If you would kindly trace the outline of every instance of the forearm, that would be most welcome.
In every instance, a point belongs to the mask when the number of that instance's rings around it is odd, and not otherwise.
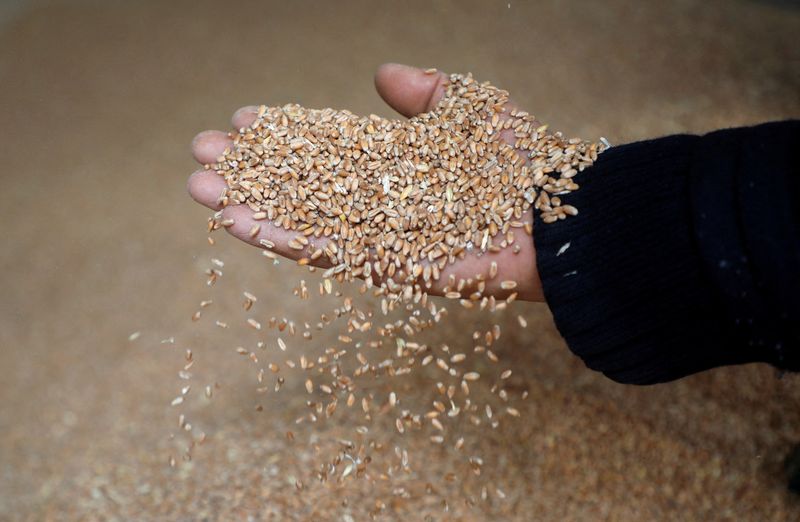
[[[800,264],[798,250],[796,192],[785,186],[796,181],[797,169],[791,162],[798,123],[784,123],[777,126],[730,130],[706,136],[674,136],[616,147],[602,154],[598,162],[575,178],[582,188],[563,199],[581,211],[577,217],[549,226],[537,222],[534,228],[538,270],[558,327],[572,350],[590,366],[621,382],[644,384],[669,380],[720,365],[762,361],[788,368],[799,368],[797,323]],[[772,315],[786,316],[778,322]]]

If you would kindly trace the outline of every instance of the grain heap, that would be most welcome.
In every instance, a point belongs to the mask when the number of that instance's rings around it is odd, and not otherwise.
[[[234,136],[234,145],[212,167],[228,184],[218,201],[222,207],[241,203],[253,210],[251,238],[262,236],[262,227],[279,227],[283,233],[265,234],[285,241],[260,239],[264,255],[275,260],[277,253],[293,258],[312,272],[322,267],[319,295],[340,299],[331,317],[323,313],[315,327],[319,331],[344,318],[337,345],[326,347],[315,357],[289,349],[284,339],[295,335],[311,341],[314,322],[249,316],[244,322],[251,330],[273,330],[277,338],[271,342],[258,341],[258,348],[291,358],[282,362],[258,362],[263,355],[239,346],[235,350],[257,366],[258,393],[279,392],[290,370],[299,371],[308,396],[308,414],[296,420],[297,424],[330,418],[342,402],[348,412],[360,411],[361,420],[353,423],[354,441],[339,439],[330,458],[316,469],[315,478],[322,482],[359,478],[373,480],[411,473],[408,454],[395,445],[391,463],[380,467],[376,455],[390,444],[366,438],[378,417],[390,418],[397,434],[425,430],[431,442],[463,451],[464,440],[453,427],[465,417],[470,425],[497,427],[501,419],[520,416],[513,400],[525,399],[527,392],[505,388],[513,371],[499,368],[489,391],[497,401],[477,401],[469,386],[490,381],[464,353],[456,353],[445,344],[430,345],[413,338],[440,321],[448,309],[429,297],[429,292],[459,301],[464,307],[493,312],[503,309],[517,297],[515,280],[502,280],[502,267],[492,260],[480,274],[453,270],[462,259],[478,258],[508,249],[517,254],[520,240],[531,241],[533,208],[547,224],[579,213],[575,207],[561,203],[561,197],[579,188],[572,177],[595,161],[606,146],[551,134],[528,113],[507,109],[508,93],[467,76],[451,75],[444,96],[434,110],[405,121],[356,116],[347,111],[306,109],[297,105],[259,109],[255,122]],[[400,400],[390,381],[420,369],[438,372],[430,381],[436,397],[418,412]],[[500,360],[492,348],[502,334],[499,324],[474,331],[473,356],[496,366]],[[362,306],[341,291],[344,283],[359,281],[359,294],[371,294],[380,300],[380,307]],[[209,232],[234,224],[219,210],[209,221]],[[214,258],[207,273],[212,286],[222,274],[223,261]],[[484,458],[466,454],[466,468],[479,476]],[[306,300],[313,292],[302,279],[293,293]],[[181,378],[189,381],[193,355],[188,350]],[[246,291],[243,307],[248,314],[258,297]],[[180,405],[191,386],[186,385],[172,405]],[[192,320],[198,320],[210,301],[204,301]],[[180,423],[185,430],[189,420],[181,414]],[[205,386],[206,397],[210,398],[214,389]],[[183,458],[190,458],[193,441]]]
[[[546,133],[547,125],[539,125],[531,114],[519,111],[504,112],[508,93],[463,75],[451,75],[444,97],[434,110],[405,121],[358,117],[347,111],[311,110],[295,105],[259,109],[257,121],[236,136],[234,147],[214,167],[229,185],[219,201],[223,206],[233,203],[247,204],[258,218],[298,234],[286,246],[300,253],[302,264],[328,263],[333,268],[327,273],[341,281],[362,277],[370,288],[378,279],[388,299],[418,300],[443,269],[472,250],[495,252],[514,243],[514,228],[531,233],[531,223],[522,220],[532,204],[548,223],[577,213],[576,207],[561,204],[560,196],[579,188],[571,178],[593,162],[604,146]],[[515,143],[513,147],[500,137],[504,131],[512,133]],[[226,225],[223,221],[214,221],[212,228]]]

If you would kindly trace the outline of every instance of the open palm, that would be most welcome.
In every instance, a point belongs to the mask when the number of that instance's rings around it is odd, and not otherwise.
[[[500,287],[500,281],[511,280],[519,282],[516,290],[521,300],[543,301],[543,295],[536,267],[533,239],[524,234],[518,234],[514,246],[496,252],[470,253],[443,269],[439,281],[434,281],[428,292],[441,295],[451,274],[457,279],[466,279],[489,272],[492,263],[496,264],[497,276],[487,282],[483,295],[506,296],[509,292]],[[444,94],[447,75],[440,72],[430,74],[420,69],[397,64],[386,64],[380,67],[375,77],[375,84],[379,94],[391,107],[407,117],[432,110]],[[239,239],[260,247],[264,239],[275,245],[272,251],[295,260],[301,255],[287,245],[296,233],[253,219],[253,212],[245,205],[232,205],[224,208],[224,216],[235,222],[226,229]],[[218,199],[227,186],[224,179],[213,170],[199,170],[190,177],[188,187],[191,196],[200,203],[214,210],[220,210]],[[203,166],[215,163],[218,157],[234,145],[230,133],[210,129],[199,134],[192,141],[192,151],[196,160]],[[249,106],[237,110],[232,119],[232,125],[237,130],[251,125],[257,117],[257,107]],[[513,146],[514,142],[513,132],[506,130],[500,137]],[[523,218],[523,222],[532,223],[532,210],[528,209]],[[255,236],[251,232],[255,225],[260,225]]]

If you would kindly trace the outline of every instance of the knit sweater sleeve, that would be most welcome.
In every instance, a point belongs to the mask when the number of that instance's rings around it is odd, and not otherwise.
[[[762,361],[783,369],[800,371],[800,158],[800,121],[790,121],[745,128],[723,130],[703,136],[679,135],[614,147],[601,154],[597,162],[574,178],[581,188],[561,199],[579,209],[579,215],[551,224],[535,220],[534,233],[538,267],[546,298],[558,328],[572,351],[590,367],[621,383],[648,384],[671,380],[717,366]]]

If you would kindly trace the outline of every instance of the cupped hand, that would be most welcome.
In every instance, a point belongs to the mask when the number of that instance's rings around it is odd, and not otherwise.
[[[536,265],[534,241],[525,233],[516,235],[515,249],[508,247],[497,252],[469,253],[444,269],[439,280],[434,282],[428,292],[435,295],[442,293],[451,274],[457,279],[466,279],[488,273],[492,262],[497,263],[497,276],[488,281],[483,295],[506,296],[510,293],[500,287],[500,282],[507,280],[517,281],[518,298],[531,301],[543,301],[544,297]],[[444,94],[447,75],[441,72],[430,73],[420,69],[398,64],[383,64],[375,75],[375,86],[381,97],[395,110],[407,117],[432,110]],[[233,147],[232,133],[215,130],[200,132],[192,141],[192,155],[204,168],[193,173],[188,182],[188,190],[194,200],[214,210],[220,210],[219,197],[227,186],[225,180],[213,170],[208,169],[225,150]],[[251,210],[245,205],[229,205],[222,210],[224,218],[233,220],[233,224],[225,229],[238,238],[262,249],[262,239],[276,245],[271,250],[283,256],[296,260],[299,256],[297,251],[289,248],[288,243],[297,233],[253,219]],[[237,110],[232,117],[232,124],[235,130],[250,126],[255,121],[258,107],[248,106]],[[513,146],[514,138],[511,129],[501,132],[501,138]],[[524,222],[532,223],[532,208],[523,217]],[[255,225],[260,225],[257,235],[250,235]],[[505,106],[510,110],[514,104],[510,102]]]

